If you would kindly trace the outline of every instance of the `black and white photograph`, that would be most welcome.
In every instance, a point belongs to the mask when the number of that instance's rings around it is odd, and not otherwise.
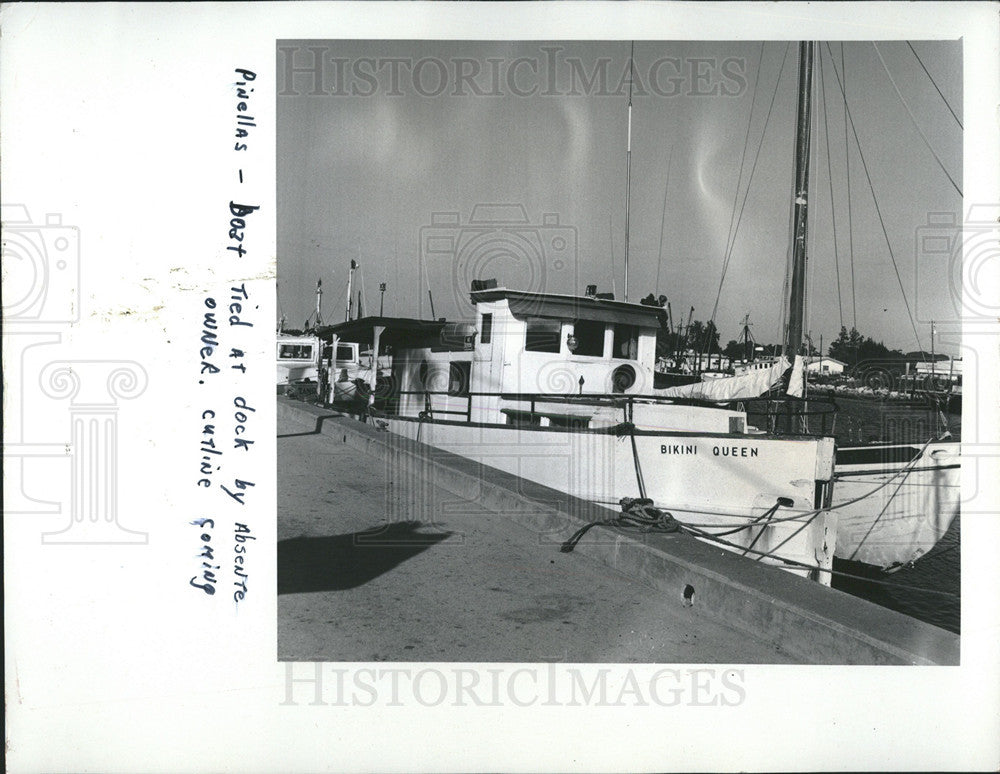
[[[367,2],[0,3],[0,240],[2,244],[5,764],[8,772],[207,772],[996,770],[1000,767],[997,544],[1000,536],[1000,145],[998,137],[1000,6],[990,0],[959,2]]]
[[[962,209],[962,41],[528,42],[294,40],[277,42],[278,315],[278,658],[348,661],[526,661],[691,663],[952,664],[959,663],[962,341],[954,310],[955,227]]]

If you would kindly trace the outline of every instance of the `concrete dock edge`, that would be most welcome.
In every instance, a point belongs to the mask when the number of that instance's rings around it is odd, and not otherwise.
[[[775,645],[810,664],[884,664],[959,665],[961,637],[935,626],[723,550],[683,534],[626,534],[595,526],[580,540],[574,552],[598,559],[626,575],[662,591],[666,605],[684,605],[686,589],[696,610]],[[464,458],[378,429],[372,425],[315,405],[278,397],[277,416],[382,460],[397,454],[416,462],[442,488],[506,517],[539,535],[540,540],[551,543],[554,558],[559,557],[559,545],[585,523],[607,517],[609,510]]]

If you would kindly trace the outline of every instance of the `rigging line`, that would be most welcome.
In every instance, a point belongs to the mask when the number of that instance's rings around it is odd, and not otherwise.
[[[656,278],[656,282],[654,288],[654,293],[659,293],[659,286],[662,263],[662,251],[665,226],[666,209],[668,196],[670,173],[671,171],[674,146],[673,143],[670,148],[667,173],[664,193],[663,206],[661,216],[661,226],[658,253],[658,260]]]
[[[757,95],[764,47],[764,42],[761,42],[752,98],[749,112],[737,183],[734,192],[730,221],[728,229],[724,258],[724,267],[728,260],[734,233],[734,225],[736,220],[739,197],[745,166]],[[713,320],[715,312],[713,307]],[[718,303],[717,299],[716,308]]]
[[[763,143],[780,84],[791,43],[789,41],[786,45],[776,81],[775,88],[771,98],[753,163],[752,163],[747,185],[732,234],[732,243],[728,248],[720,284],[712,314],[711,320],[714,321],[720,299],[724,281],[732,255],[732,252],[745,209],[756,168],[758,164]]]
[[[276,281],[275,286],[276,296],[276,300],[278,308],[279,314],[279,320],[286,317],[285,316],[282,304],[277,280]]]
[[[907,591],[941,595],[960,600],[960,595],[952,592],[924,587],[915,587],[907,584],[885,581],[858,574],[854,574],[843,571],[824,568],[820,566],[811,566],[804,563],[795,562],[782,565],[774,564],[770,566],[779,567],[809,569],[827,573],[836,577],[842,577],[869,582],[869,583],[888,587],[894,587],[906,589]]]
[[[887,246],[895,273],[901,292],[907,313],[916,340],[918,352],[922,348],[910,305],[902,282],[898,267],[882,214],[878,202],[871,176],[866,163],[854,122],[847,103],[846,94],[844,94],[844,106],[862,165],[872,196],[874,205]],[[839,75],[834,65],[834,73],[837,77],[838,83],[842,87]],[[829,42],[827,46],[829,52]],[[830,54],[832,60],[832,50]]]
[[[958,124],[964,131],[964,127],[961,120],[951,106],[949,102],[938,86],[934,79],[909,41],[906,42],[908,46],[939,95]]]
[[[822,51],[819,60],[819,79],[824,122],[824,132],[826,147],[828,174],[829,191],[831,199],[831,210],[833,245],[835,256],[835,262],[838,297],[838,303],[840,327],[843,328],[843,306],[841,288],[841,279],[839,263],[839,254],[837,238],[836,215],[832,175],[832,166],[829,131],[828,114],[825,92],[825,86]]]
[[[934,150],[926,136],[917,121],[889,70],[885,61],[876,43],[873,40],[872,45],[895,91],[923,142],[959,195],[963,195],[962,190],[949,173],[940,158]]]
[[[719,286],[716,298],[709,321],[714,323],[728,266],[730,261],[732,246],[735,241],[735,225],[737,218],[737,208],[740,190],[744,173],[750,134],[758,90],[764,46],[762,41],[759,54],[752,99],[747,124],[737,183],[734,193],[731,215],[727,237]],[[748,179],[748,190],[750,182]]]
[[[840,51],[841,55],[841,70],[843,74],[844,109],[844,124],[846,181],[848,214],[849,250],[851,277],[852,313],[852,329],[857,330],[856,286],[855,277],[853,241],[852,200],[850,177],[850,148],[848,134],[848,127],[846,102],[846,65],[844,55],[844,44],[841,43]],[[836,65],[830,52],[832,66],[836,72]]]
[[[613,216],[609,215],[609,231],[610,253],[611,275],[612,291],[613,295],[617,297],[614,261],[614,250],[613,227]]]

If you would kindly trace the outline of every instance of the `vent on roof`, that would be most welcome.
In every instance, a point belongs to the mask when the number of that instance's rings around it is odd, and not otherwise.
[[[471,285],[471,291],[473,292],[497,288],[497,280],[493,277],[492,279],[480,280],[472,280]]]

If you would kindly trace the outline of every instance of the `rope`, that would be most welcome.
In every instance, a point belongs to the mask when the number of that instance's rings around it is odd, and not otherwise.
[[[844,97],[845,112],[848,118],[869,187],[872,194],[874,205],[887,246],[909,319],[919,350],[922,348],[912,312],[909,303],[901,278],[887,230],[878,202],[869,170],[863,154],[857,132],[847,102],[839,74],[834,63],[834,72]],[[827,48],[832,60],[832,53],[827,42]]]
[[[872,523],[865,535],[859,542],[858,547],[848,559],[853,559],[856,555],[858,551],[871,534],[874,529],[883,516],[905,482],[908,476],[910,471],[908,470],[919,457],[922,456],[923,452],[927,448],[931,441],[929,439],[922,449],[920,455],[918,455],[902,470],[906,470],[906,474],[901,479],[895,490],[888,499],[877,517]]]
[[[851,272],[852,318],[852,328],[856,330],[857,325],[856,286],[855,279],[853,239],[852,202],[850,180],[850,151],[848,131],[846,88],[846,65],[844,55],[844,44],[841,43],[840,51],[841,55],[841,70],[843,74],[844,114],[845,160],[848,219],[849,252]],[[837,68],[833,59],[832,51],[830,51],[831,61],[835,70]]]
[[[807,569],[828,573],[834,576],[849,578],[868,582],[877,585],[901,588],[911,591],[940,595],[958,599],[961,595],[951,592],[923,587],[916,587],[905,584],[886,581],[837,570],[791,561],[786,564],[772,565],[780,568],[785,567]]]
[[[640,463],[635,435],[635,427],[633,423],[629,422],[623,422],[616,426],[615,430],[616,434],[620,436],[628,433],[630,439],[637,482],[641,500],[647,500],[643,476]],[[650,505],[653,500],[649,500]]]
[[[895,91],[922,140],[946,176],[960,196],[963,195],[961,189],[946,169],[942,161],[932,147],[923,131],[917,122],[909,106],[905,100],[896,82],[888,68],[876,43],[873,40],[872,45]]]
[[[564,553],[572,552],[582,537],[594,526],[604,526],[614,528],[629,528],[644,533],[656,532],[661,533],[676,533],[682,531],[682,525],[667,511],[654,507],[650,498],[623,498],[620,502],[622,512],[608,518],[591,522],[582,527],[561,545],[560,551]]]
[[[625,421],[614,428],[619,437],[628,433],[631,439],[637,478],[642,496],[638,498],[622,498],[619,502],[622,512],[608,518],[591,522],[578,529],[559,549],[564,553],[572,552],[584,535],[595,526],[604,526],[617,529],[628,528],[637,529],[642,533],[683,533],[741,551],[742,555],[755,554],[755,561],[770,559],[780,562],[779,566],[826,572],[864,580],[868,579],[779,556],[777,552],[815,521],[821,513],[830,512],[868,498],[889,485],[898,478],[903,477],[889,501],[895,497],[909,473],[934,439],[929,439],[914,458],[887,480],[870,492],[839,504],[785,517],[774,516],[782,503],[780,499],[770,509],[751,520],[737,525],[699,524],[679,521],[668,511],[653,505],[653,500],[644,496],[645,489],[635,441],[634,424]],[[769,551],[761,551],[754,548],[767,527],[804,518],[802,525]],[[750,529],[764,521],[761,529],[747,547],[722,539],[726,536]],[[723,531],[707,532],[703,527],[727,527]],[[876,517],[876,524],[888,506]],[[926,589],[927,593],[945,593]],[[902,584],[885,584],[911,588]]]
[[[732,255],[736,239],[748,198],[752,182],[759,159],[764,139],[779,88],[790,45],[790,41],[786,46],[778,73],[775,86],[764,122],[761,136],[748,179],[748,183],[746,187],[734,228],[731,223],[730,235],[727,239],[727,249],[724,261],[722,274],[717,295],[710,320],[714,323],[721,296],[724,281]],[[742,162],[740,176],[742,178]],[[753,105],[751,104],[751,118]],[[760,68],[758,64],[758,77]],[[763,52],[762,44],[761,57]],[[754,98],[756,94],[756,84]],[[746,145],[744,149],[745,155]]]
[[[836,221],[836,210],[834,196],[828,115],[825,92],[825,83],[823,67],[823,57],[819,56],[819,76],[820,90],[822,97],[821,103],[823,108],[824,132],[827,161],[829,191],[831,203],[832,232],[837,284],[840,327],[844,328],[843,306],[841,290],[841,281]]]
[[[663,207],[661,214],[661,226],[658,253],[658,258],[656,280],[654,287],[654,293],[659,293],[660,284],[660,277],[662,265],[662,251],[665,226],[666,210],[668,195],[670,174],[672,166],[672,160],[674,147],[673,143],[670,148],[666,181],[664,191]]]
[[[731,250],[731,245],[734,241],[734,225],[736,221],[740,190],[744,173],[750,134],[754,113],[765,43],[761,42],[753,89],[752,96],[737,182],[735,186],[730,220],[725,248],[722,275],[720,279],[720,285],[710,321],[714,321],[718,305],[718,296],[721,292],[729,261]]]
[[[958,124],[960,128],[964,129],[962,122],[949,103],[917,53],[910,42],[906,41],[908,46],[939,95]]]

